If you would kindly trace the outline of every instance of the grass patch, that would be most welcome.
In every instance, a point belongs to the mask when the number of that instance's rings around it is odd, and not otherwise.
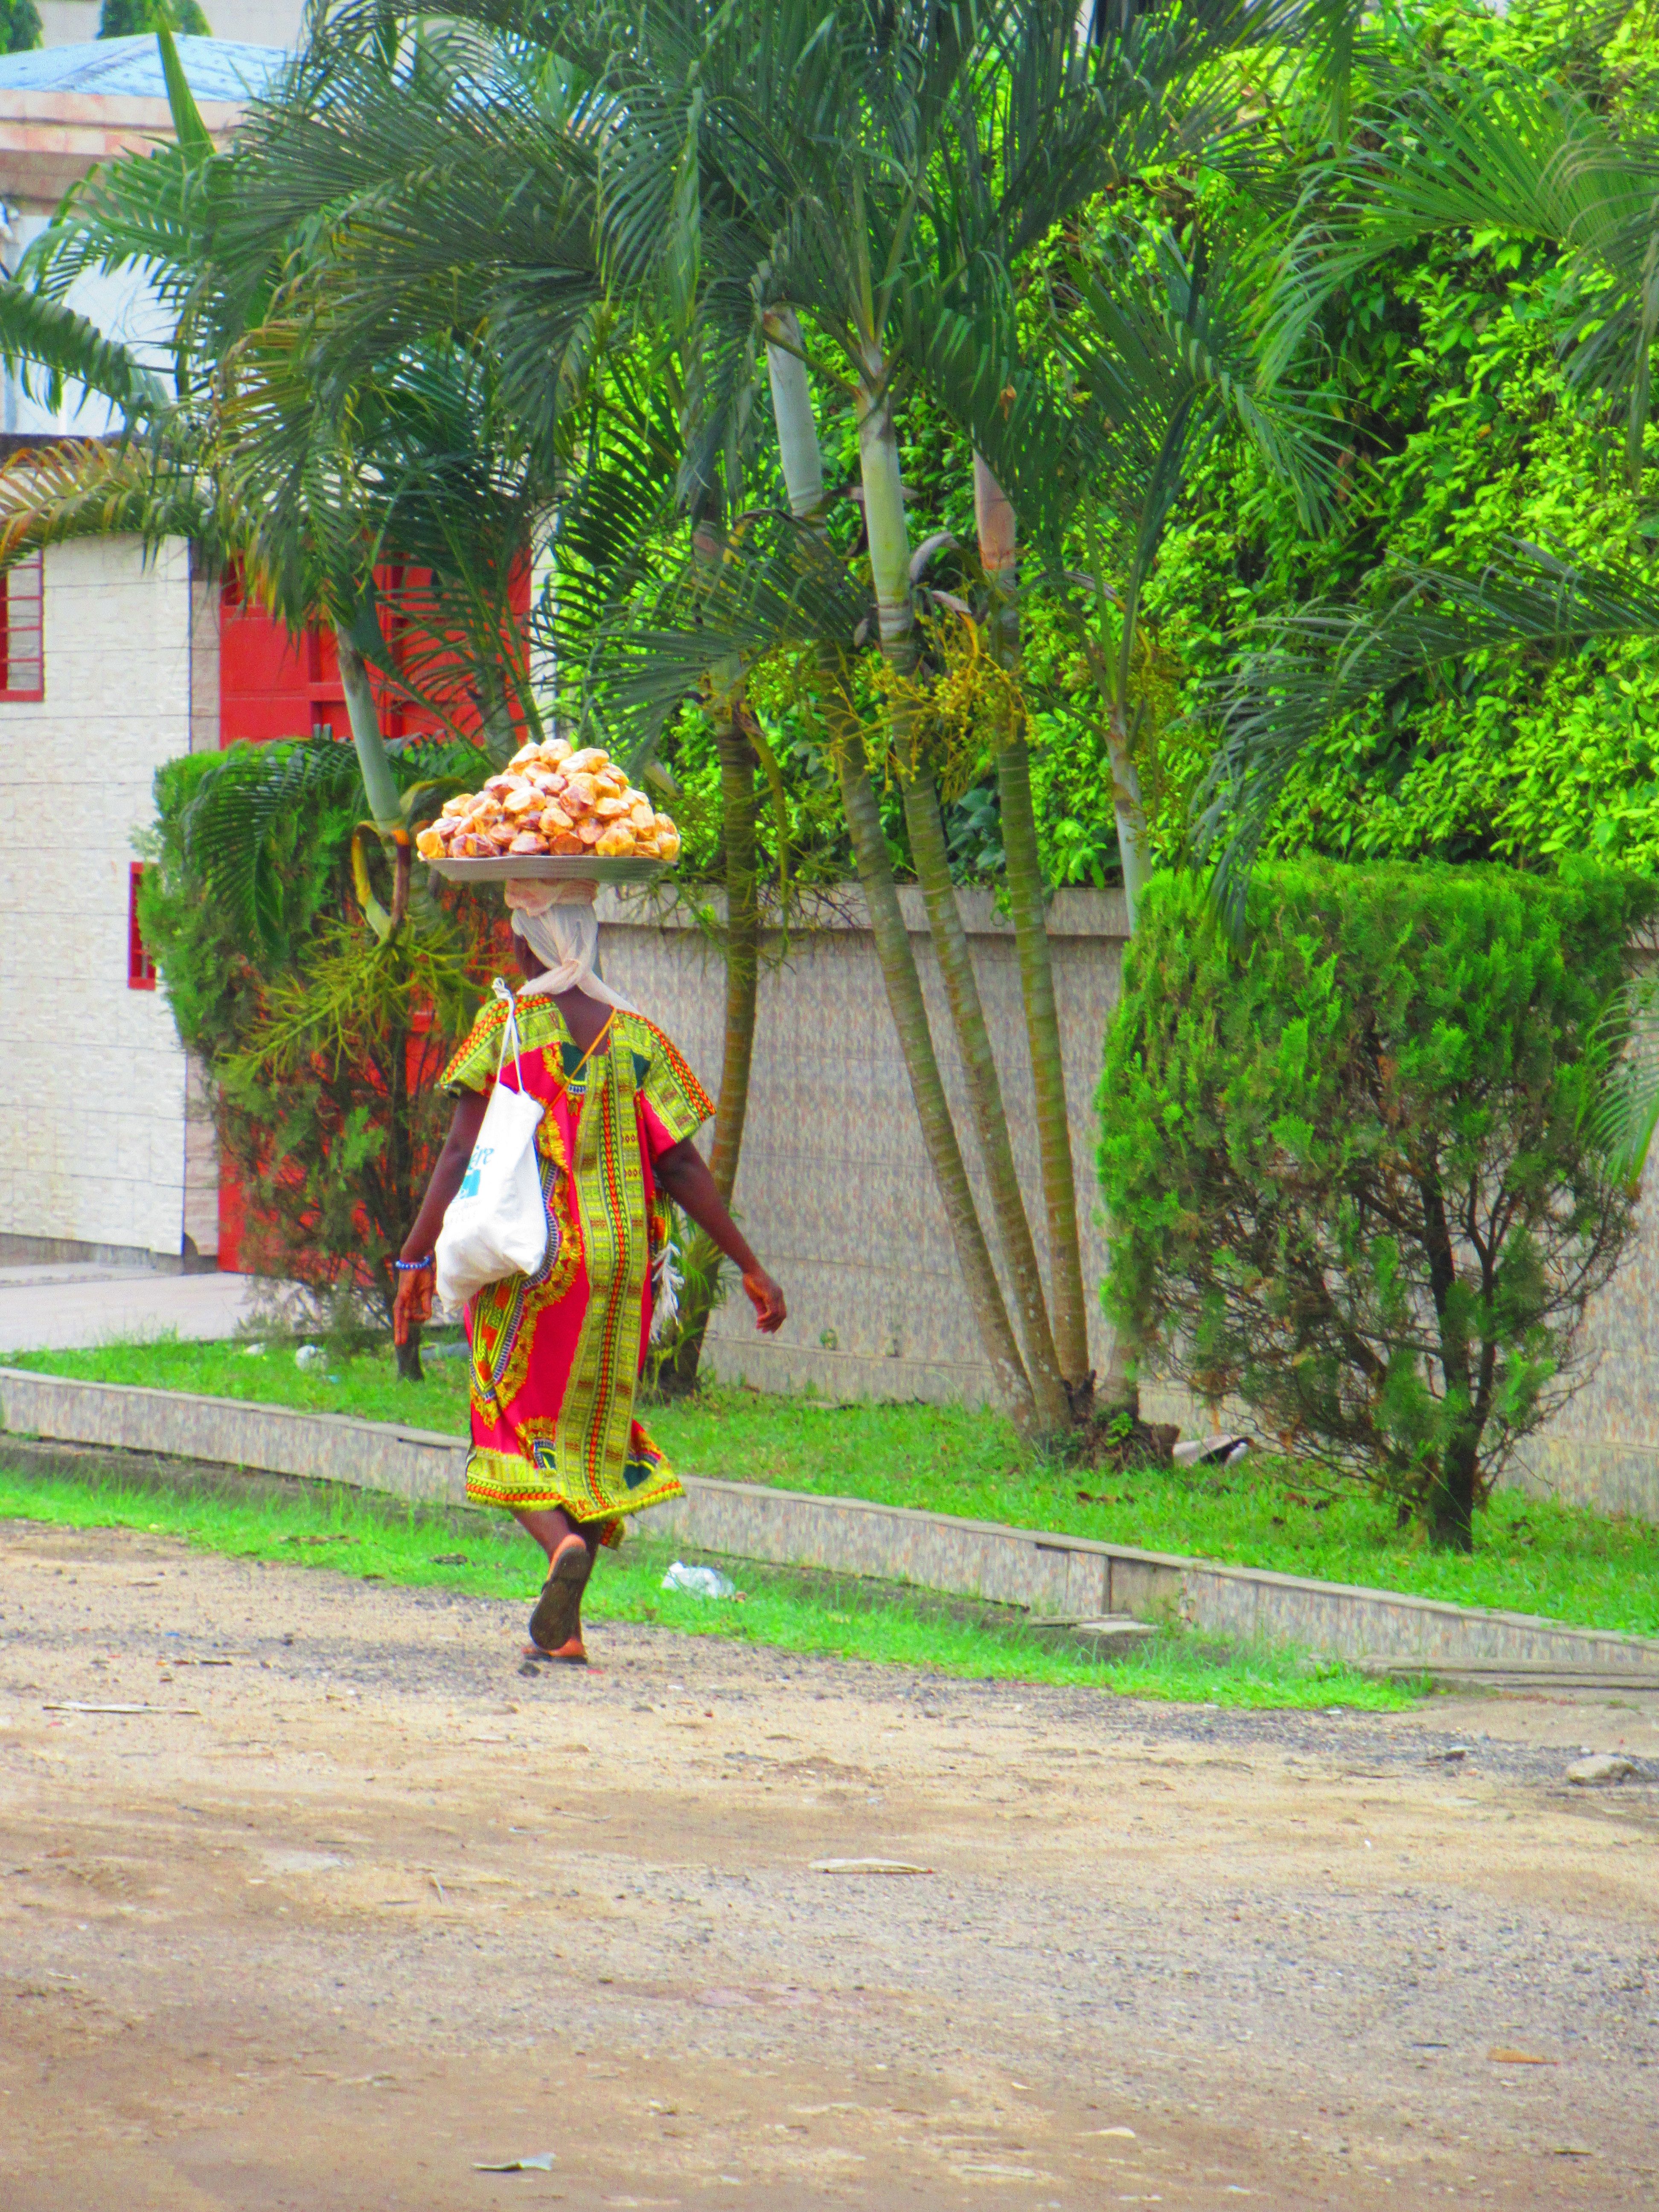
[[[1332,1580],[1532,1613],[1583,1626],[1659,1635],[1659,1526],[1504,1492],[1478,1517],[1473,1557],[1432,1553],[1397,1528],[1389,1506],[1348,1486],[1325,1498],[1309,1468],[1266,1457],[1224,1471],[1151,1470],[1121,1477],[1040,1462],[1024,1452],[1009,1423],[993,1412],[921,1404],[831,1404],[716,1388],[690,1404],[653,1408],[647,1417],[657,1439],[682,1471],[931,1510]],[[399,1385],[388,1352],[339,1361],[334,1376],[296,1369],[288,1346],[251,1359],[237,1344],[164,1341],[16,1357],[13,1364],[58,1373],[343,1413],[461,1433],[466,1420],[465,1361],[434,1358],[423,1385]]]
[[[1413,1690],[1283,1650],[1253,1651],[1171,1629],[1112,1664],[1053,1644],[1011,1609],[957,1602],[872,1583],[723,1561],[744,1602],[702,1601],[659,1587],[671,1548],[641,1538],[601,1558],[584,1608],[591,1620],[651,1623],[692,1635],[721,1635],[799,1653],[904,1665],[954,1676],[1088,1686],[1132,1696],[1238,1707],[1394,1710],[1413,1702]],[[348,1490],[266,1483],[251,1495],[196,1486],[180,1490],[27,1474],[0,1464],[0,1517],[79,1528],[116,1526],[173,1536],[199,1549],[370,1578],[530,1602],[536,1583],[533,1552],[514,1527],[505,1540],[493,1516],[419,1511]]]

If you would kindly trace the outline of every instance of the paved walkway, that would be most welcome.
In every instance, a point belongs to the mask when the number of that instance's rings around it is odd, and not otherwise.
[[[164,1274],[148,1268],[103,1266],[94,1263],[41,1263],[0,1267],[0,1352],[88,1346],[118,1339],[149,1338],[171,1334],[187,1339],[212,1339],[234,1335],[258,1285],[255,1277],[226,1273]]]

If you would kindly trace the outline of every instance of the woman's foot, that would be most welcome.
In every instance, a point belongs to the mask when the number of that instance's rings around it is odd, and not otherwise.
[[[532,1643],[525,1646],[523,1656],[527,1663],[523,1671],[532,1672],[536,1667],[544,1664],[559,1664],[584,1667],[589,1663],[581,1637],[579,1632],[557,1650],[549,1651]]]
[[[549,1575],[529,1623],[529,1635],[538,1655],[547,1657],[568,1658],[572,1644],[580,1650],[580,1613],[582,1595],[592,1571],[592,1555],[582,1537],[574,1533],[563,1539],[550,1557]]]

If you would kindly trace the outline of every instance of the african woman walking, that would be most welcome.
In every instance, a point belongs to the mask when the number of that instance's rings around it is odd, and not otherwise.
[[[465,1484],[469,1501],[510,1510],[547,1553],[548,1577],[530,1621],[531,1656],[585,1664],[580,1606],[599,1544],[620,1540],[623,1517],[682,1494],[679,1481],[632,1411],[667,1261],[665,1199],[678,1204],[739,1270],[762,1332],[775,1334],[787,1319],[784,1297],[735,1224],[692,1138],[714,1108],[690,1066],[665,1034],[598,977],[592,882],[536,880],[506,884],[525,985],[515,996],[520,1057],[497,1067],[511,999],[486,1006],[441,1080],[459,1097],[453,1123],[401,1256],[393,1326],[397,1342],[431,1314],[437,1231],[465,1176],[494,1082],[523,1089],[544,1105],[535,1141],[547,1220],[546,1253],[537,1272],[486,1285],[466,1308],[471,1353],[471,1443]]]

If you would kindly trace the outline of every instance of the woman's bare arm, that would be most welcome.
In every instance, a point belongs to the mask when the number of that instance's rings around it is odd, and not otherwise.
[[[714,1242],[721,1253],[740,1269],[744,1290],[757,1310],[757,1327],[764,1333],[775,1334],[787,1318],[783,1291],[763,1267],[723,1202],[708,1168],[690,1138],[661,1154],[653,1165],[657,1183]]]
[[[432,1254],[446,1212],[460,1188],[483,1120],[487,1100],[483,1094],[468,1091],[461,1097],[417,1216],[399,1255],[404,1260],[426,1259]],[[406,1343],[410,1323],[425,1323],[431,1316],[434,1272],[428,1267],[399,1273],[393,1310],[393,1340],[400,1345]]]

